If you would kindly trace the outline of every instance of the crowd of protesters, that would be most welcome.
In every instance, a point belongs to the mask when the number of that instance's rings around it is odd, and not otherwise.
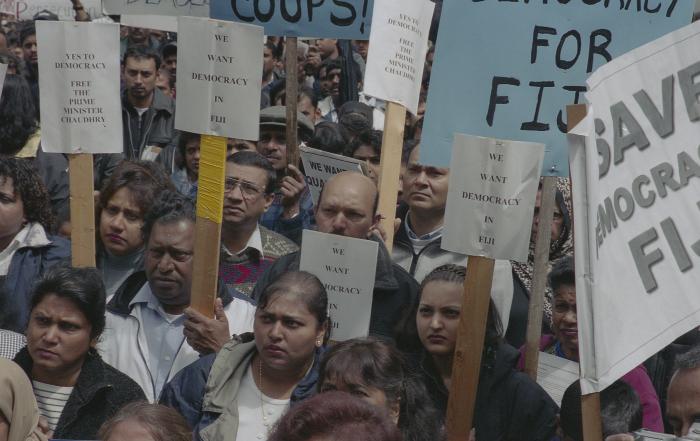
[[[67,156],[42,151],[36,20],[58,20],[48,10],[25,22],[0,13],[0,62],[9,65],[0,100],[0,441],[62,439],[121,441],[125,440],[438,441],[445,439],[449,397],[460,400],[466,392],[453,387],[453,367],[466,271],[466,256],[441,249],[450,169],[430,165],[418,157],[439,17],[437,7],[425,64],[418,114],[406,118],[393,250],[389,253],[377,208],[385,103],[361,92],[369,42],[301,38],[298,44],[298,143],[367,162],[367,175],[346,171],[328,179],[315,205],[302,168],[287,162],[285,39],[267,36],[262,56],[259,141],[228,138],[215,315],[210,318],[191,308],[200,135],[175,130],[177,34],[147,29],[121,26],[123,152],[94,157],[96,268],[71,268],[71,229]],[[579,356],[570,182],[559,179],[551,231],[548,286],[544,292],[533,292],[534,250],[541,198],[537,197],[528,262],[496,261],[482,355],[471,440],[582,440],[581,391],[577,381],[568,388],[560,405],[523,372],[528,309],[532,295],[544,298],[541,350],[575,362]],[[700,416],[700,339],[694,330],[624,376],[600,395],[603,435],[611,440],[632,438],[628,434],[642,428],[685,436]],[[378,254],[367,338],[333,342],[333,313],[324,284],[312,274],[299,270],[303,229],[377,242]],[[92,21],[79,0],[71,0],[77,21]]]

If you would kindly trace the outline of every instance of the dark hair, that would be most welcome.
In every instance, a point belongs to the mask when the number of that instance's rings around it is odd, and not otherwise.
[[[327,75],[329,71],[335,70],[338,69],[343,70],[342,62],[338,59],[332,59],[328,58],[322,62],[319,68],[319,76],[320,74],[321,69],[325,69],[325,75]],[[319,78],[322,79],[324,78]]]
[[[313,107],[316,108],[318,107],[318,97],[310,87],[304,86],[299,89],[297,97],[298,102],[305,97],[309,99]]]
[[[171,408],[160,404],[151,404],[144,401],[130,403],[123,407],[112,417],[101,426],[98,433],[98,438],[102,440],[107,440],[111,435],[118,424],[125,422],[135,422],[141,425],[151,436],[156,441],[191,441],[192,437],[192,432],[186,420],[178,412]]]
[[[144,217],[144,223],[142,229],[142,233],[145,243],[148,243],[149,238],[153,228],[156,223],[163,224],[173,223],[183,220],[188,220],[195,224],[196,220],[196,213],[194,203],[189,199],[176,191],[170,190],[165,190],[157,197],[152,206]]]
[[[183,167],[187,167],[184,163],[186,154],[186,148],[189,143],[195,140],[197,141],[199,146],[200,139],[200,135],[196,133],[188,132],[184,131],[180,131],[180,135],[178,140],[177,149],[179,153],[180,157],[183,162]]]
[[[298,295],[311,314],[316,318],[319,328],[325,323],[329,322],[328,311],[328,297],[324,284],[314,275],[305,271],[290,271],[281,274],[275,278],[263,289],[258,302],[258,309],[265,309],[273,297],[277,295],[292,294]]]
[[[327,392],[315,396],[302,402],[294,407],[278,421],[267,441],[306,441],[319,436],[327,437],[336,441],[402,441],[401,433],[383,410],[358,398],[343,392]]]
[[[19,31],[19,44],[22,45],[27,38],[33,35],[36,35],[36,27],[34,21],[27,21],[22,27]]]
[[[99,337],[103,332],[105,325],[105,301],[106,297],[104,284],[100,272],[94,268],[82,268],[72,267],[67,264],[60,263],[48,269],[41,277],[34,289],[30,304],[30,310],[34,309],[46,296],[52,294],[72,301],[84,315],[91,325],[91,338]]]
[[[7,75],[2,90],[2,95],[0,99],[0,155],[14,155],[22,149],[31,135],[35,133],[39,127],[36,118],[36,110],[33,97],[28,83],[25,78],[20,75]]]
[[[411,139],[404,141],[401,158],[401,163],[405,165],[408,163],[409,158],[412,153],[414,149],[420,145],[420,141]]]
[[[136,60],[151,59],[155,62],[155,74],[159,71],[161,64],[161,58],[158,53],[147,47],[140,45],[135,45],[129,47],[124,54],[122,64],[125,66],[128,58],[132,58]]]
[[[365,115],[354,112],[343,114],[339,119],[339,125],[345,136],[348,140],[353,140],[365,132],[370,131],[372,127],[370,122]]]
[[[424,385],[413,376],[407,363],[399,351],[387,343],[374,338],[348,340],[334,345],[326,354],[320,366],[320,377],[317,386],[319,392],[323,392],[324,382],[337,377],[344,383],[351,384],[358,383],[384,391],[389,405],[399,405],[398,426],[402,432],[404,441],[434,441],[440,428],[440,419],[430,400]]]
[[[694,369],[700,367],[700,344],[696,344],[686,351],[676,356],[674,366],[674,373],[682,369]]]
[[[27,222],[36,222],[42,225],[46,231],[50,231],[53,225],[54,217],[51,208],[49,196],[43,182],[38,174],[27,159],[13,158],[4,158],[0,160],[0,183],[4,183],[6,179],[11,178],[15,194],[18,194],[22,201],[24,208],[24,216]]]
[[[99,195],[97,215],[98,219],[102,211],[117,192],[124,187],[130,191],[130,197],[139,210],[142,218],[152,206],[157,195],[166,190],[174,190],[174,187],[160,165],[151,161],[122,161],[103,185]]]
[[[616,434],[632,432],[642,428],[643,410],[639,397],[630,385],[622,380],[618,380],[600,393],[600,407],[602,422],[603,438]],[[581,402],[581,390],[579,381],[575,381],[568,387],[563,395],[560,412],[560,426],[564,435],[576,441],[583,441]]]
[[[350,144],[347,152],[347,156],[352,156],[361,146],[366,145],[370,146],[373,150],[376,155],[381,155],[382,139],[383,131],[375,130],[366,130],[368,131],[361,132]]]
[[[266,41],[264,45],[264,48],[270,49],[271,53],[271,54],[274,59],[280,59],[280,56],[278,48],[274,43],[270,41]]]
[[[262,155],[256,151],[248,150],[244,150],[232,154],[227,157],[227,162],[243,166],[250,166],[258,168],[264,171],[266,175],[266,180],[265,193],[270,194],[274,192],[277,184],[277,174],[271,163]]]
[[[345,150],[347,146],[347,141],[341,130],[337,123],[326,121],[322,121],[315,126],[314,132],[312,137],[307,146],[314,148],[336,154],[342,154]]]
[[[548,276],[548,283],[555,296],[558,289],[563,285],[568,285],[575,286],[575,277],[574,258],[571,256],[565,256],[554,263],[553,267]]]

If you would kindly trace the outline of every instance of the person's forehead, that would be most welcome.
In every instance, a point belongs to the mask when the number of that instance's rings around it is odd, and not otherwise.
[[[266,184],[266,172],[262,169],[258,167],[247,165],[243,165],[227,162],[226,169],[226,177],[234,177],[253,183],[261,185],[261,186]]]
[[[36,43],[36,34],[31,34],[27,36],[24,39],[21,44],[34,43]]]
[[[190,220],[181,219],[176,221],[156,221],[152,228],[149,240],[149,247],[156,246],[171,246],[182,245],[193,238],[195,224]]]
[[[145,58],[147,57],[140,58],[132,57],[128,57],[125,62],[126,69],[150,70],[155,71],[156,63],[152,58]]]
[[[366,208],[368,211],[373,205],[376,194],[376,189],[371,182],[365,182],[362,175],[357,174],[357,177],[353,176],[344,176],[336,179],[326,184],[322,194],[323,198],[322,203],[330,203],[340,206],[350,208]]]

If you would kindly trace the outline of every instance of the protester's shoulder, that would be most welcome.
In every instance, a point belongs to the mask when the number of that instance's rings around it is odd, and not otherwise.
[[[298,251],[299,247],[294,242],[283,235],[273,231],[263,226],[259,226],[263,247],[263,251],[266,256],[277,257],[277,258]]]
[[[113,386],[114,391],[120,396],[143,399],[145,400],[146,398],[145,394],[140,386],[134,380],[124,373],[115,368],[104,361],[100,360],[104,367],[104,380]]]
[[[49,255],[57,259],[61,259],[70,257],[71,253],[71,242],[65,238],[57,235],[48,234],[47,237],[50,243],[47,247]]]
[[[395,278],[400,286],[405,289],[409,289],[416,292],[419,288],[419,284],[415,278],[398,263],[392,262],[392,270]]]
[[[155,88],[154,91],[153,108],[156,110],[163,110],[168,112],[171,114],[175,114],[175,100],[165,94],[157,88]]]

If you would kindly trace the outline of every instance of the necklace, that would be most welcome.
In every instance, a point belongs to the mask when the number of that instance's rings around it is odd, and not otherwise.
[[[264,406],[263,391],[263,383],[262,364],[262,360],[258,357],[259,371],[259,381],[260,401],[260,405],[261,409],[263,426],[269,429],[270,424],[267,417]]]

